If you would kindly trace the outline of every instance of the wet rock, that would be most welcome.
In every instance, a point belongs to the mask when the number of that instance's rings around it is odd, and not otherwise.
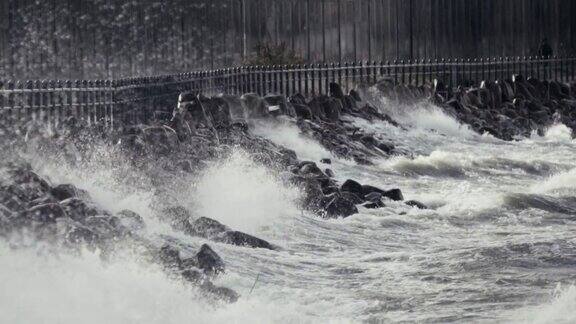
[[[418,208],[419,209],[428,209],[428,207],[424,204],[416,200],[410,200],[405,202],[405,204],[409,206]]]
[[[174,206],[165,208],[162,212],[163,219],[167,221],[175,230],[185,231],[188,225],[191,218],[191,214],[185,207],[181,206]]]
[[[320,160],[320,162],[326,164],[330,164],[332,163],[331,159],[327,158],[324,158]]]
[[[187,281],[194,284],[200,284],[203,282],[207,280],[206,276],[200,271],[197,269],[187,269],[181,272],[181,274],[182,278]]]
[[[269,114],[276,115],[280,114],[290,116],[296,116],[294,108],[288,102],[285,96],[281,95],[268,95],[264,98]]]
[[[400,201],[404,200],[404,198],[400,189],[392,189],[382,193],[383,196],[390,199],[394,201]]]
[[[334,122],[339,120],[341,116],[343,110],[343,106],[341,101],[338,99],[332,98],[328,98],[323,104],[326,118],[329,120]]]
[[[224,232],[228,230],[228,227],[224,225],[217,221],[207,217],[201,217],[190,223],[190,227],[186,231],[187,233],[194,236],[198,236],[208,238],[213,237]]]
[[[206,275],[216,275],[225,271],[225,265],[223,261],[219,255],[215,252],[212,249],[209,245],[203,244],[199,251],[196,255],[197,263],[198,268],[202,269]]]
[[[306,105],[302,104],[293,104],[293,106],[296,116],[299,118],[307,120],[311,120],[313,116],[312,113],[311,109]]]
[[[275,249],[270,243],[266,241],[253,236],[248,234],[237,231],[228,231],[219,236],[219,239],[223,242],[235,245],[241,246],[245,246],[255,248],[261,248],[273,250]]]
[[[343,191],[349,192],[357,195],[363,197],[364,195],[363,190],[363,186],[359,183],[353,180],[349,179],[342,184],[341,189],[342,192]]]
[[[45,204],[30,208],[20,215],[20,217],[29,220],[44,223],[55,223],[56,219],[67,216],[63,208],[58,204]]]
[[[367,201],[372,202],[381,202],[383,196],[381,193],[377,192],[372,192],[368,194],[363,198]]]
[[[340,194],[342,197],[350,201],[354,204],[360,204],[364,202],[364,199],[360,196],[358,194],[346,191],[341,191]]]
[[[143,218],[138,214],[137,213],[130,210],[122,210],[115,215],[120,221],[121,225],[129,229],[134,231],[141,230],[145,228],[145,224]]]
[[[330,169],[325,169],[324,172],[328,177],[332,178],[336,177],[335,176],[334,172]]]
[[[106,213],[90,203],[88,203],[78,198],[68,198],[68,199],[61,201],[60,204],[65,211],[69,218],[82,223],[87,217],[94,216]]]
[[[384,190],[370,185],[362,185],[361,192],[363,197],[371,193],[376,192],[382,194],[385,192]]]
[[[53,197],[60,201],[75,197],[77,197],[79,191],[74,185],[70,184],[62,184],[52,188],[51,193]]]
[[[120,221],[116,218],[109,215],[99,215],[95,216],[91,216],[87,217],[83,220],[82,224],[88,227],[102,238],[106,240],[115,240],[124,237],[127,233],[123,228],[119,227]]]
[[[341,86],[337,83],[331,82],[329,85],[329,90],[330,96],[339,99],[343,99],[344,97],[344,93],[341,88]]]
[[[100,236],[89,228],[82,226],[74,226],[67,232],[65,238],[66,242],[77,245],[82,243],[90,245],[93,245],[101,243]]]
[[[229,288],[216,286],[209,281],[204,281],[201,286],[202,290],[211,294],[219,299],[229,303],[235,303],[239,298],[239,294],[233,290]]]
[[[341,195],[336,194],[332,198],[326,205],[324,209],[326,212],[325,217],[330,218],[336,218],[341,217],[345,218],[358,213],[358,209],[353,202],[345,198]]]
[[[168,268],[179,268],[181,264],[180,252],[176,248],[169,245],[163,245],[159,250],[157,256],[158,261],[164,266]]]
[[[50,204],[57,204],[59,201],[53,197],[48,195],[48,196],[41,197],[33,200],[29,202],[27,204],[29,208],[41,205]]]
[[[246,115],[250,118],[260,118],[268,116],[268,111],[265,102],[257,94],[249,93],[242,95],[241,100],[243,104],[246,109]]]

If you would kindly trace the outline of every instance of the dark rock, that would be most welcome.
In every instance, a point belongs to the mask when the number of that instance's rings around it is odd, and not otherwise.
[[[31,201],[27,204],[29,208],[41,205],[50,204],[57,204],[59,201],[53,197],[49,195],[35,199]]]
[[[203,282],[207,280],[206,276],[200,271],[196,269],[187,269],[183,271],[182,271],[181,275],[183,279],[194,284],[200,285]]]
[[[428,209],[428,207],[424,204],[418,201],[414,200],[410,200],[405,202],[405,204],[409,206],[418,208],[419,209]]]
[[[380,201],[381,202],[370,202],[363,205],[363,207],[367,208],[368,209],[377,209],[385,207],[385,205],[384,203]]]
[[[330,169],[325,169],[324,173],[329,177],[332,178],[336,177],[335,176],[334,172]]]
[[[340,195],[335,195],[325,206],[326,215],[324,215],[328,218],[348,217],[354,214],[358,213],[358,210],[354,203]]]
[[[351,89],[349,92],[350,97],[354,99],[355,101],[360,102],[362,101],[361,97],[358,91],[354,89]]]
[[[267,95],[264,99],[268,109],[268,113],[273,115],[280,114],[291,116],[296,116],[296,114],[293,106],[287,101],[285,96],[281,95]]]
[[[257,94],[251,93],[247,93],[249,94],[244,94],[241,98],[242,101],[247,110],[247,116],[250,118],[259,118],[268,116],[267,108],[264,101]]]
[[[364,202],[364,200],[361,196],[356,193],[354,193],[346,191],[341,191],[341,193],[340,193],[342,197],[350,201],[354,204],[360,204]]]
[[[180,267],[181,265],[180,253],[179,250],[169,245],[163,245],[158,252],[157,256],[160,263],[166,267],[175,269]]]
[[[338,99],[334,98],[329,98],[328,100],[324,102],[324,111],[327,119],[334,122],[338,121],[340,118],[343,108],[342,102]]]
[[[212,249],[209,245],[203,244],[199,251],[196,255],[198,268],[202,269],[206,275],[216,275],[225,271],[225,265],[223,261],[219,255],[215,252]]]
[[[322,191],[324,195],[330,195],[334,193],[338,193],[339,192],[339,188],[336,186],[327,186],[322,188]]]
[[[56,222],[56,219],[67,216],[65,211],[60,205],[56,204],[46,204],[37,206],[36,206],[25,211],[20,217],[26,219],[43,223],[52,223]]]
[[[87,217],[91,216],[95,216],[100,214],[104,214],[105,212],[100,210],[95,206],[80,199],[76,198],[70,198],[60,202],[60,204],[65,211],[68,216],[72,219],[79,222],[83,222]]]
[[[384,143],[380,142],[382,143],[378,143],[377,147],[381,150],[387,154],[391,154],[394,152],[395,146],[392,144],[388,143]]]
[[[353,180],[349,179],[344,182],[341,187],[341,191],[346,191],[363,197],[364,196],[363,191],[363,186],[359,183]]]
[[[174,206],[172,207],[165,208],[162,212],[164,219],[168,221],[171,226],[176,230],[184,231],[187,227],[191,218],[191,214],[185,207],[181,206]]]
[[[76,187],[74,185],[70,184],[62,184],[52,188],[51,193],[53,197],[60,201],[79,196],[78,195],[78,191]]]
[[[369,194],[374,192],[379,193],[382,195],[383,195],[385,191],[379,188],[369,185],[362,185],[361,191],[362,195],[362,197],[364,197]]]
[[[188,228],[186,232],[191,235],[203,237],[208,238],[215,236],[224,232],[228,230],[228,227],[213,219],[205,217],[201,217],[190,223],[190,227]]]
[[[293,106],[296,116],[299,118],[307,120],[311,120],[313,116],[312,113],[311,109],[306,105],[302,104],[293,104]]]
[[[229,303],[233,303],[237,301],[239,297],[238,293],[231,289],[226,287],[219,287],[214,285],[209,281],[204,281],[201,286],[202,290],[209,293],[213,295],[219,299]]]
[[[102,238],[108,240],[113,240],[122,237],[127,234],[124,229],[119,227],[120,221],[116,218],[109,215],[99,215],[95,216],[91,216],[87,217],[83,220],[83,224],[88,227]]]
[[[254,248],[262,248],[267,249],[274,250],[274,248],[270,243],[266,241],[242,232],[236,231],[228,231],[219,236],[219,237],[223,242],[235,245],[242,246],[246,246]]]
[[[330,164],[332,163],[331,159],[327,158],[324,158],[320,160],[320,162],[326,164]]]
[[[90,229],[86,227],[80,226],[75,226],[69,230],[66,234],[66,242],[74,244],[79,244],[83,243],[91,245],[95,244],[100,243],[100,239],[99,235]]]
[[[388,190],[382,193],[383,196],[388,198],[394,201],[400,201],[404,200],[404,198],[400,189],[390,189],[392,190]]]
[[[368,194],[363,198],[367,201],[372,202],[377,202],[381,201],[383,196],[381,193],[377,192],[372,192]]]
[[[338,99],[342,99],[344,98],[344,94],[342,90],[340,85],[337,83],[331,82],[329,85],[329,90],[330,96]]]
[[[128,210],[122,210],[115,215],[120,221],[121,224],[127,228],[131,230],[140,230],[146,227],[143,218],[138,214],[132,211]]]

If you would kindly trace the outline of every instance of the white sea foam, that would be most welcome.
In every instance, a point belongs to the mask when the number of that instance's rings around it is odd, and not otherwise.
[[[255,234],[272,225],[299,213],[295,203],[299,193],[295,188],[288,187],[282,183],[278,177],[265,167],[254,163],[248,154],[237,149],[230,157],[209,167],[198,183],[195,195],[199,210],[199,214],[218,220],[233,228]]]
[[[313,323],[315,318],[305,315],[297,310],[298,305],[289,301],[283,301],[281,305],[269,301],[247,296],[235,304],[227,305],[212,305],[194,288],[174,279],[169,278],[156,266],[142,263],[130,257],[103,263],[98,254],[85,251],[80,257],[62,254],[58,256],[46,255],[34,249],[20,250],[12,250],[4,243],[0,243],[0,259],[2,278],[0,282],[0,323],[57,323],[61,324],[82,323],[175,323]]]
[[[576,286],[572,285],[566,286],[558,285],[549,301],[545,302],[540,305],[527,307],[514,311],[512,317],[511,321],[519,323],[548,324],[567,324],[576,322]]]
[[[261,136],[270,140],[276,144],[286,147],[295,151],[299,159],[304,160],[308,160],[316,162],[324,158],[334,158],[330,152],[313,139],[301,133],[298,127],[281,119],[280,119],[275,121],[269,120],[254,121],[254,127],[253,132],[257,135]]]

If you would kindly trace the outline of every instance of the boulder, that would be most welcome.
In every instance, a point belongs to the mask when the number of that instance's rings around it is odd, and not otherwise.
[[[311,120],[313,116],[312,113],[311,109],[306,105],[302,104],[292,104],[296,115],[299,118],[307,120]]]
[[[163,245],[157,253],[157,259],[164,267],[173,269],[180,268],[181,262],[180,254],[179,250],[172,246],[168,245]]]
[[[55,223],[56,219],[67,216],[63,208],[58,204],[49,204],[39,205],[31,208],[22,213],[19,217],[24,219],[38,222],[43,223]]]
[[[388,190],[382,193],[382,197],[383,196],[390,199],[394,201],[400,201],[404,200],[404,198],[400,189],[390,189],[392,190]]]
[[[223,242],[230,244],[241,246],[246,246],[254,248],[262,248],[272,250],[276,250],[270,243],[266,241],[245,233],[237,231],[228,231],[219,236],[219,239]]]
[[[228,227],[224,225],[217,221],[207,217],[201,217],[191,222],[189,227],[187,228],[186,233],[190,235],[203,237],[208,238],[213,237],[224,232],[228,230]]]
[[[185,231],[189,222],[191,218],[191,214],[185,207],[181,206],[174,206],[166,208],[162,211],[163,218],[176,230]]]
[[[359,183],[353,180],[349,179],[343,183],[341,187],[341,191],[346,191],[357,195],[363,198],[364,194],[363,186]]]
[[[344,93],[341,88],[341,86],[337,83],[331,82],[329,85],[329,92],[331,97],[339,99],[343,99],[344,97]]]
[[[335,194],[332,198],[326,205],[324,208],[326,212],[325,217],[328,218],[337,218],[341,217],[345,218],[357,213],[358,213],[358,209],[353,202],[345,198],[341,195]]]
[[[145,228],[145,224],[143,218],[138,214],[137,213],[130,210],[123,210],[114,215],[120,220],[120,224],[130,230],[134,230],[135,231],[140,230]]]
[[[60,201],[75,197],[78,197],[80,190],[71,184],[61,184],[57,186],[53,188],[52,187],[51,193],[53,197]]]
[[[207,244],[203,244],[199,251],[196,255],[197,263],[198,268],[203,270],[205,274],[210,275],[216,275],[225,271],[225,265],[223,261],[219,255]]]
[[[99,209],[94,205],[78,198],[69,198],[60,202],[60,204],[70,218],[74,220],[82,223],[87,217],[105,214],[105,212]]]
[[[428,209],[428,207],[424,204],[418,201],[414,200],[410,200],[405,202],[405,204],[409,206],[418,208],[419,209]]]
[[[243,104],[243,107],[245,107],[246,111],[245,115],[249,118],[260,118],[268,116],[268,111],[265,102],[257,94],[253,93],[250,93],[242,95],[241,100]]]

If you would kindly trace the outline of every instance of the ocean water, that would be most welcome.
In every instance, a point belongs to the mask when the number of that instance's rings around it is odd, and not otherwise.
[[[374,210],[360,208],[360,213],[345,219],[325,220],[298,209],[299,191],[282,183],[282,175],[252,161],[247,153],[237,149],[232,155],[213,164],[197,177],[183,177],[174,185],[172,199],[199,214],[211,217],[232,227],[259,236],[281,247],[279,252],[208,242],[226,262],[227,272],[214,283],[234,289],[242,295],[237,304],[215,304],[129,251],[102,261],[97,251],[84,251],[78,255],[56,254],[38,242],[18,242],[25,248],[14,249],[13,243],[0,243],[0,323],[353,323],[357,322],[576,323],[576,225],[576,145],[569,128],[561,124],[550,126],[543,137],[535,135],[511,143],[475,133],[431,104],[399,105],[381,98],[373,103],[399,121],[402,127],[346,117],[348,121],[412,155],[379,160],[373,167],[335,158],[317,142],[299,133],[296,127],[285,121],[261,121],[254,124],[253,132],[296,151],[300,159],[318,161],[322,158],[332,158],[332,168],[338,181],[350,179],[384,188],[401,188],[406,199],[417,199],[431,208],[425,211],[388,201],[385,208]],[[43,159],[29,151],[29,158],[38,172],[56,183],[73,183],[89,192],[100,206],[113,211],[129,208],[141,214],[147,223],[146,234],[151,240],[176,242],[191,251],[207,241],[178,234],[157,219],[154,203],[154,184],[139,180],[138,172],[130,168],[128,162],[111,156],[104,147],[92,160],[77,167]]]

